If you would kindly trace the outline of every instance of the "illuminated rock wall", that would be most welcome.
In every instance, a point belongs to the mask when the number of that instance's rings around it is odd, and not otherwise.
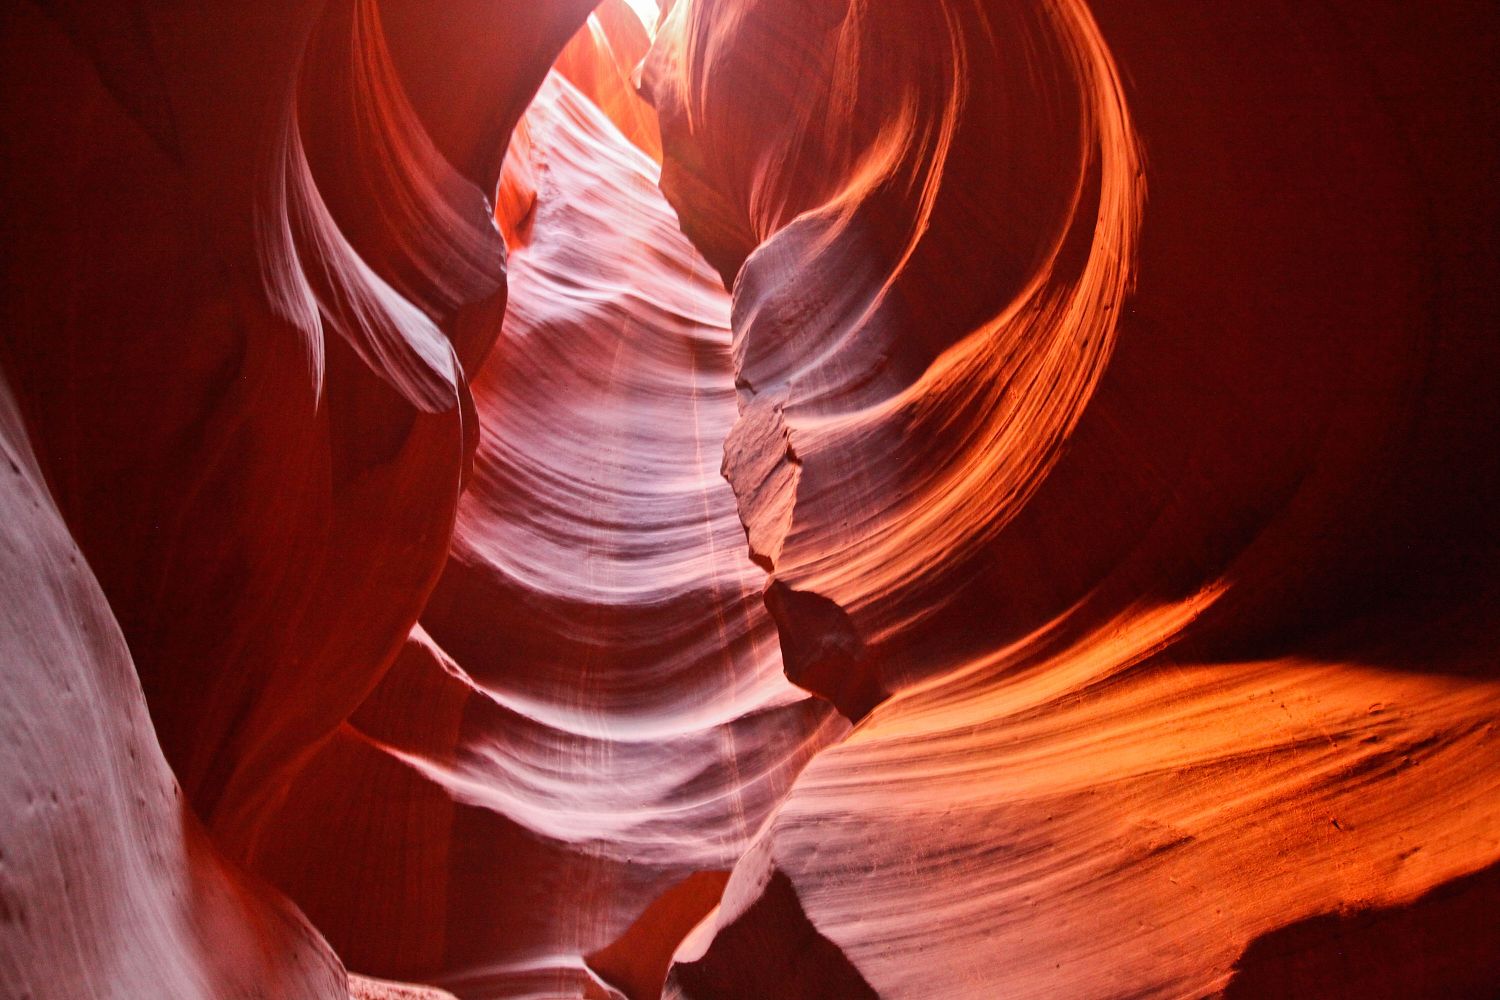
[[[1496,570],[1500,341],[1495,338],[1499,15],[1489,6],[957,0],[679,0],[646,26],[623,4],[368,0],[193,6],[14,2],[0,20],[5,254],[0,255],[0,425],[6,453],[0,857],[0,993],[37,997],[434,997],[388,980],[434,983],[464,998],[1488,996],[1500,979],[1495,910],[1500,839]]]

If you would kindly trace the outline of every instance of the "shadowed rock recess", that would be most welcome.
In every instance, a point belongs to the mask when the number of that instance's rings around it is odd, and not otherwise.
[[[1491,2],[863,0],[261,0],[252,3],[0,0],[0,997],[36,1000],[770,1000],[1500,996],[1500,335],[1500,84],[1500,9]]]

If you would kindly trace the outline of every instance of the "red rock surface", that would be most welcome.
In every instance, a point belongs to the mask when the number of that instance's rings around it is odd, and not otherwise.
[[[0,994],[39,997],[429,997],[496,997],[1489,996],[1500,984],[1494,912],[1500,847],[1496,567],[1500,342],[1494,337],[1498,16],[1491,6],[954,0],[816,4],[777,0],[679,0],[647,25],[625,3],[377,0],[286,0],[213,9],[110,2],[6,5],[0,15],[5,254],[0,255],[0,536],[4,541]]]
[[[294,908],[267,887],[225,862],[211,845],[161,754],[127,645],[101,589],[50,496],[10,391],[0,385],[0,544],[7,566],[7,596],[0,608],[0,767],[5,775],[5,803],[0,818],[0,985],[8,998],[171,997],[208,999],[261,997],[329,998],[343,991],[344,970]]]
[[[727,872],[812,751],[847,726],[784,678],[775,633],[760,596],[766,576],[748,557],[731,490],[719,473],[721,448],[736,414],[726,293],[680,232],[655,183],[656,167],[572,84],[553,74],[523,120],[529,142],[514,152],[503,183],[531,186],[526,239],[510,253],[510,307],[492,356],[472,384],[482,436],[446,570],[397,666],[296,786],[261,865],[305,906],[350,964],[413,978],[436,979],[469,996],[553,996],[586,988],[583,956],[606,949],[640,918],[633,955],[664,967],[682,933],[713,905],[712,893],[672,936],[651,932],[642,912],[694,872]]]
[[[1377,955],[1349,933],[1304,934],[1300,948],[1365,955],[1334,976],[1306,980],[1274,936],[1327,915],[1409,906],[1434,886],[1493,864],[1500,853],[1493,512],[1473,500],[1494,488],[1495,342],[1474,326],[1493,303],[1493,257],[1475,257],[1496,203],[1476,188],[1478,158],[1493,164],[1494,103],[1472,76],[1494,48],[1496,19],[1476,7],[1417,16],[1338,5],[1259,8],[973,3],[857,5],[815,27],[798,4],[679,3],[660,35],[646,79],[662,114],[665,186],[695,238],[734,285],[734,337],[742,406],[726,465],[752,543],[792,602],[777,617],[784,650],[802,649],[810,682],[865,722],[815,761],[728,884],[722,910],[679,955],[672,995],[809,997],[870,989],[882,996],[1198,996],[1254,980],[1249,995],[1482,995],[1500,981],[1493,936],[1439,905]]]

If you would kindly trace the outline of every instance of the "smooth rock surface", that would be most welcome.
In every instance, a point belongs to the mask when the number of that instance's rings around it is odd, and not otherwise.
[[[39,998],[395,998],[1488,997],[1500,981],[1493,921],[1500,861],[1500,593],[1499,310],[1499,12],[1480,0],[1444,4],[1047,0],[675,0],[565,0],[277,0],[245,5],[10,0],[0,13],[0,552],[0,995]]]

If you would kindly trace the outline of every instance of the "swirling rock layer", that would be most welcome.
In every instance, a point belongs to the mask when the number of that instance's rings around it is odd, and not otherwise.
[[[1488,5],[1101,3],[1084,0],[678,0],[653,18],[642,3],[376,0],[283,0],[242,6],[13,1],[0,6],[0,232],[0,540],[7,562],[0,613],[0,994],[39,997],[618,997],[1489,996],[1500,981],[1494,911],[1500,830],[1497,520],[1500,342],[1495,339],[1498,14]]]
[[[1397,18],[1319,8],[1245,14],[1181,3],[1138,9],[984,3],[839,5],[816,25],[793,4],[678,3],[652,53],[646,80],[662,116],[665,190],[734,289],[734,338],[742,406],[726,465],[751,542],[777,580],[768,596],[785,650],[806,649],[806,684],[865,722],[806,770],[773,823],[730,878],[721,910],[679,953],[672,996],[824,996],[831,980],[884,996],[1179,996],[1248,989],[1251,995],[1479,995],[1500,978],[1490,938],[1465,926],[1463,909],[1412,901],[1496,861],[1494,517],[1468,501],[1495,484],[1496,463],[1477,442],[1494,420],[1494,346],[1469,336],[1493,262],[1473,258],[1474,218],[1430,203],[1430,192],[1472,190],[1472,159],[1453,154],[1492,123],[1493,108],[1461,81],[1493,47],[1490,14]],[[1371,954],[1358,917],[1319,938],[1322,914],[1404,908],[1427,915],[1423,933],[1334,978],[1287,952]],[[1455,61],[1434,81],[1414,62],[1386,58],[1402,30]],[[1422,957],[1438,937],[1452,962]]]
[[[773,626],[760,597],[766,576],[748,558],[732,492],[719,473],[720,450],[736,414],[726,296],[716,276],[685,240],[655,183],[657,166],[576,86],[554,73],[529,108],[502,182],[502,227],[513,234],[507,316],[491,357],[472,385],[482,437],[446,569],[397,667],[300,778],[278,827],[283,839],[260,862],[330,934],[341,955],[360,968],[441,982],[471,996],[555,996],[585,989],[601,975],[644,995],[659,988],[676,941],[713,905],[726,874],[812,752],[844,727],[834,714],[786,681]],[[361,850],[347,845],[378,830]],[[427,706],[415,726],[411,706]]]

